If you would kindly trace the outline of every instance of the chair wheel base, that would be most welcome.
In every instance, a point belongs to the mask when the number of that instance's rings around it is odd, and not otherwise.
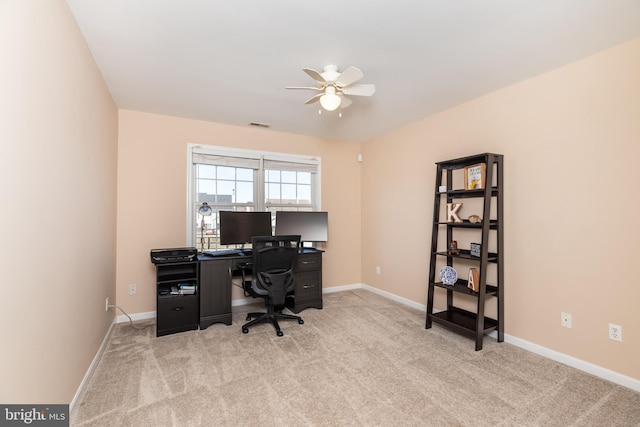
[[[249,331],[249,329],[245,327],[242,327],[242,333],[247,334]]]
[[[302,319],[298,319],[298,323],[300,324],[304,324],[304,320]]]
[[[284,335],[282,331],[277,331],[276,334],[277,332],[277,336],[282,337]]]

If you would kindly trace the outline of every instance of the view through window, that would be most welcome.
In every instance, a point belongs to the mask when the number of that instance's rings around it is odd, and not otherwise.
[[[190,182],[188,238],[190,246],[194,246],[199,250],[215,250],[228,248],[220,244],[219,211],[237,211],[241,212],[262,211],[272,211],[272,226],[274,226],[275,210],[300,210],[311,211],[319,209],[319,158],[277,153],[265,153],[200,146],[191,146],[189,152],[190,158]]]

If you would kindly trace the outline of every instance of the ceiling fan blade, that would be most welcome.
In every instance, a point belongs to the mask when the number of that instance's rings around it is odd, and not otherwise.
[[[322,88],[318,87],[287,87],[284,89],[297,89],[314,90],[322,90]]]
[[[359,84],[357,85],[349,86],[342,89],[342,93],[346,95],[363,96],[372,96],[375,92],[375,86],[372,84]]]
[[[340,95],[341,99],[341,101],[340,108],[342,109],[346,108],[351,105],[353,101],[347,97],[343,95]]]
[[[355,67],[351,66],[340,74],[336,80],[336,84],[343,87],[348,86],[355,82],[363,77],[362,71]]]
[[[312,69],[304,68],[302,70],[315,80],[319,82],[325,82],[325,80],[320,73]]]
[[[311,98],[307,101],[306,100],[305,104],[310,104],[319,101],[320,97],[321,97],[324,95],[324,91],[323,93],[318,94]]]

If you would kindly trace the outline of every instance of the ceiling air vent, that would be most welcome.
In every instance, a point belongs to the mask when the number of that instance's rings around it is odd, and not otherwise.
[[[255,122],[252,122],[248,124],[251,126],[263,128],[268,128],[271,126],[268,124],[259,123]]]

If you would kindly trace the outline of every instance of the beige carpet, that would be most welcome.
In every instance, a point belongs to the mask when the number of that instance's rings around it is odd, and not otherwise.
[[[323,310],[309,309],[303,311],[304,326],[291,321],[281,323],[285,337],[277,337],[271,325],[259,325],[243,335],[240,328],[246,312],[262,307],[251,305],[234,308],[233,326],[217,324],[206,329],[156,338],[154,325],[140,332],[127,324],[119,324],[99,365],[72,417],[73,426],[475,426],[640,426],[640,394],[505,343],[486,337],[483,351],[475,352],[473,341],[435,325],[431,330],[424,330],[425,314],[421,312],[364,290],[325,294]]]

